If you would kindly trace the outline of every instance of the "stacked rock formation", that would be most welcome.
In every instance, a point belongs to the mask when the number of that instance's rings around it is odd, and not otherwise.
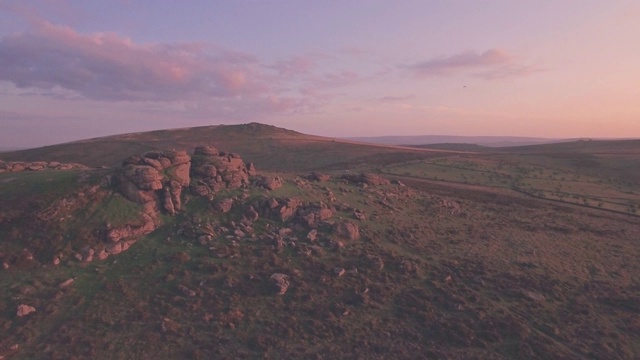
[[[249,176],[255,175],[255,169],[252,163],[245,164],[238,154],[221,152],[210,146],[200,146],[196,147],[192,158],[191,175],[193,179],[192,188],[197,195],[204,196],[215,193],[224,188],[237,188],[249,185]]]
[[[222,189],[240,188],[249,185],[249,176],[255,175],[255,169],[252,163],[245,164],[238,154],[221,152],[211,146],[200,146],[195,149],[193,156],[188,155],[186,151],[159,151],[149,152],[141,156],[133,156],[123,162],[123,166],[115,178],[119,190],[126,198],[139,204],[143,204],[154,207],[156,211],[160,208],[172,215],[181,210],[182,206],[181,196],[183,188],[190,187],[196,195],[205,196],[215,193]]]
[[[190,185],[190,176],[191,158],[186,151],[180,151],[148,152],[141,157],[135,156],[129,158],[123,162],[123,167],[117,177],[118,187],[122,194],[130,200],[140,204],[161,204],[165,211],[170,214],[174,214],[182,208],[181,197],[182,188]]]

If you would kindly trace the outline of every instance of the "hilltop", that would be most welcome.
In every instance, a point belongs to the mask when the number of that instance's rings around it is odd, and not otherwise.
[[[109,136],[38,148],[0,154],[0,159],[7,161],[43,161],[76,162],[92,167],[117,167],[124,157],[149,151],[168,149],[187,149],[205,145],[210,145],[240,154],[244,158],[260,165],[264,169],[279,171],[338,169],[346,169],[359,166],[382,165],[407,160],[423,159],[437,155],[437,151],[429,151],[391,146],[379,146],[304,134],[273,126],[256,123],[237,125],[221,125],[165,130]]]
[[[546,144],[536,148],[498,149],[490,151],[438,151],[362,144],[323,138],[258,124],[249,124],[127,134],[5,154],[0,163],[0,357],[21,359],[194,358],[429,358],[446,359],[497,358],[627,359],[640,356],[640,248],[636,245],[640,234],[640,181],[631,177],[635,170],[617,171],[619,164],[637,164],[638,158],[628,155],[635,145],[623,142],[570,150],[591,144]],[[585,166],[585,156],[598,166]]]

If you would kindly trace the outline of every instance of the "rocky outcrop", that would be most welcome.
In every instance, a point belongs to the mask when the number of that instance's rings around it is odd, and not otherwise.
[[[282,187],[284,182],[282,178],[278,176],[260,176],[256,183],[259,186],[264,188],[268,190],[274,190],[278,188]]]
[[[307,179],[314,181],[320,182],[324,182],[329,181],[331,177],[328,175],[317,172],[312,172],[311,174],[307,175]]]
[[[182,196],[184,188],[190,187],[195,195],[208,196],[221,190],[243,187],[249,185],[249,174],[256,174],[253,164],[245,164],[238,154],[221,152],[211,146],[199,146],[191,157],[186,151],[152,151],[139,156],[133,156],[123,161],[122,166],[112,178],[113,183],[122,195],[129,200],[144,206],[144,210],[137,219],[133,219],[127,224],[115,227],[107,224],[105,248],[89,255],[82,253],[76,255],[80,261],[90,261],[95,257],[101,259],[123,252],[136,241],[136,239],[153,231],[159,226],[158,211],[172,215],[182,210]],[[213,205],[217,210],[224,213],[230,211],[233,204],[233,199],[224,199]],[[251,218],[256,219],[260,216],[254,209],[255,214],[247,213]]]
[[[320,223],[325,221],[331,218],[335,213],[334,207],[327,206],[323,201],[318,203],[310,204],[306,206],[299,212],[300,222],[306,226],[312,228],[317,228]]]
[[[358,183],[371,186],[386,185],[390,185],[390,181],[383,177],[375,174],[369,173],[362,173],[358,175],[352,174],[346,174],[341,177],[350,182]]]
[[[298,198],[269,198],[263,200],[256,204],[256,207],[261,215],[263,217],[284,222],[288,221],[297,214],[298,208],[303,204]]]
[[[159,225],[157,217],[154,213],[149,211],[142,213],[139,219],[132,220],[132,223],[117,227],[112,227],[107,223],[107,238],[110,242],[115,243],[125,240],[134,239],[152,232]]]
[[[323,202],[304,202],[297,198],[278,198],[273,197],[269,198],[264,198],[256,202],[252,206],[261,217],[283,222],[291,222],[299,224],[305,227],[315,229],[322,223],[329,222],[336,212],[335,208]]]
[[[193,180],[191,184],[193,190],[197,195],[204,196],[226,188],[230,189],[243,187],[249,185],[249,172],[254,173],[255,169],[251,163],[249,167],[243,161],[238,154],[221,152],[210,146],[200,146],[195,149],[192,159],[192,165],[190,173]]]
[[[119,191],[127,198],[139,204],[155,203],[168,213],[172,215],[181,210],[182,205],[181,198],[182,188],[190,185],[190,178],[191,158],[186,152],[187,151],[154,151],[146,153],[142,157],[134,156],[125,160],[121,169],[115,177]]]
[[[50,170],[66,170],[83,169],[87,169],[87,167],[81,164],[73,163],[47,162],[42,161],[36,162],[4,162],[0,160],[0,173],[7,172],[35,171]]]
[[[191,157],[185,150],[175,151],[153,151],[140,156],[133,156],[125,160],[121,169],[115,177],[118,188],[123,195],[130,200],[140,204],[155,203],[167,213],[172,215],[181,210],[182,206],[182,189],[189,186],[195,195],[206,196],[217,192],[223,189],[230,189],[243,187],[249,185],[249,175],[255,174],[255,167],[251,164],[245,164],[238,154],[221,152],[210,146],[198,146]]]

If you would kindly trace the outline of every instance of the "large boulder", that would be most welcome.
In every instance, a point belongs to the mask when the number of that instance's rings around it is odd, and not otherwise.
[[[158,203],[167,213],[172,215],[181,210],[182,203],[181,198],[182,187],[187,187],[190,183],[191,158],[185,150],[155,151],[148,152],[141,156],[133,156],[123,161],[123,166],[115,177],[120,191],[126,198],[139,204]]]
[[[194,181],[192,181],[192,188],[195,193],[200,194],[215,193],[222,189],[226,188],[231,189],[243,187],[249,184],[249,170],[247,166],[237,154],[221,152],[214,148],[209,146],[200,146],[195,149],[192,159],[192,163],[190,175]]]

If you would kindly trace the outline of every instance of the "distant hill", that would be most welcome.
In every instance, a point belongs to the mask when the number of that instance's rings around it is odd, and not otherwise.
[[[610,153],[619,154],[640,155],[640,139],[626,139],[624,140],[582,140],[543,144],[505,147],[499,150],[508,152],[527,153],[594,153],[603,154]]]
[[[24,148],[6,147],[0,147],[0,153],[7,152],[16,151],[24,149]]]
[[[425,149],[448,150],[454,151],[477,152],[485,152],[496,151],[493,147],[477,145],[478,144],[460,143],[439,143],[435,144],[415,145],[405,145],[411,147]]]
[[[498,147],[517,146],[541,144],[559,142],[568,140],[530,137],[498,136],[460,136],[438,135],[422,135],[418,136],[392,136],[370,137],[357,137],[347,138],[350,140],[371,143],[394,145],[422,145],[452,143],[460,143],[473,144],[490,147]]]
[[[91,139],[0,154],[0,159],[7,161],[57,161],[67,163],[78,163],[93,167],[114,167],[133,154],[141,154],[152,150],[173,149],[184,149],[191,151],[195,146],[206,145],[240,154],[242,158],[255,163],[263,169],[277,171],[304,171],[312,169],[347,169],[359,166],[414,160],[438,156],[442,151],[356,143],[352,141],[309,135],[273,126],[256,123],[247,124],[207,126],[125,134]]]

